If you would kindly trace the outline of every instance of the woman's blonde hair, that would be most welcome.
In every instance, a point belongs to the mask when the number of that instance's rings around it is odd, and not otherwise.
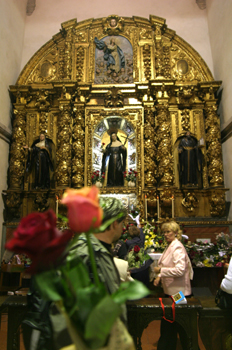
[[[168,229],[174,232],[177,239],[180,240],[181,240],[182,236],[182,230],[181,232],[180,227],[175,221],[165,222],[161,227],[161,230],[164,231],[167,229]]]

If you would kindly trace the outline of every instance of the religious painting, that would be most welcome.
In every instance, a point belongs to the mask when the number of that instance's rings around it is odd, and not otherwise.
[[[133,52],[131,43],[125,38],[121,36],[108,36],[100,40],[95,37],[94,41],[96,45],[95,56],[95,71],[94,84],[120,84],[133,83]]]

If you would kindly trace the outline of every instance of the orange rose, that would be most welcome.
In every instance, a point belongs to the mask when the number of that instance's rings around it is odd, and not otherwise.
[[[100,226],[103,216],[103,211],[99,204],[99,200],[98,196],[99,192],[98,188],[95,186],[90,187],[85,187],[79,190],[71,189],[67,189],[64,194],[61,203],[67,205],[68,209],[68,213],[69,225],[71,229],[77,233],[88,232],[92,228],[96,228]]]

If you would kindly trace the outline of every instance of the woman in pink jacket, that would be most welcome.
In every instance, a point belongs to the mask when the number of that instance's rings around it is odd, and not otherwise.
[[[154,268],[155,273],[158,275],[154,281],[154,285],[157,286],[161,281],[164,292],[167,297],[182,291],[186,298],[192,295],[190,280],[193,276],[193,272],[190,260],[184,247],[180,241],[181,237],[181,231],[179,225],[173,221],[172,222],[164,223],[161,228],[167,242],[167,246],[159,260],[158,267]],[[187,343],[186,335],[182,327],[177,322],[171,323],[162,319],[161,322],[161,335],[158,343],[157,350],[175,350],[177,342],[177,333],[179,333],[182,346],[183,349],[187,349],[186,345]]]

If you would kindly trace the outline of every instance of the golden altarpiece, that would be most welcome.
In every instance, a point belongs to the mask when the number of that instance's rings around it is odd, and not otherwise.
[[[196,51],[172,30],[168,29],[164,19],[154,16],[147,19],[139,17],[125,18],[112,15],[106,18],[90,19],[77,23],[76,18],[61,24],[62,29],[33,56],[21,73],[15,85],[10,87],[13,101],[13,130],[9,168],[9,188],[3,194],[5,205],[5,223],[9,226],[14,226],[22,217],[35,210],[42,211],[56,207],[57,202],[66,187],[80,188],[85,185],[90,186],[93,170],[100,170],[102,161],[101,144],[109,141],[109,132],[116,129],[127,149],[127,168],[137,169],[138,175],[135,187],[128,187],[126,181],[123,187],[101,187],[101,194],[117,194],[128,204],[137,204],[144,219],[147,214],[157,218],[157,207],[159,207],[159,217],[172,217],[191,221],[197,220],[211,223],[225,220],[225,189],[223,181],[223,172],[219,117],[217,113],[217,102],[216,93],[222,82],[215,81],[206,64]],[[34,174],[26,172],[27,151],[23,146],[32,145],[42,132],[51,142],[54,168],[49,189],[34,189]],[[197,186],[182,186],[179,175],[179,159],[178,144],[187,131],[201,144],[202,165]],[[117,47],[115,59],[120,58],[118,69],[113,66],[106,54],[112,45]]]

